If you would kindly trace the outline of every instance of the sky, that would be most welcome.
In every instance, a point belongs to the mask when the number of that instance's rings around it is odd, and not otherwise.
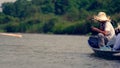
[[[0,0],[0,5],[5,2],[13,2],[17,0]]]
[[[13,2],[17,0],[0,0],[0,7],[1,7],[1,4],[5,2]],[[1,11],[3,10],[0,8],[0,12]]]

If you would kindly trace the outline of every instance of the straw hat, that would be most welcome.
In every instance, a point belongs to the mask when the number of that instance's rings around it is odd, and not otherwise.
[[[110,16],[107,16],[105,12],[99,12],[97,16],[94,16],[94,20],[101,21],[110,21]]]

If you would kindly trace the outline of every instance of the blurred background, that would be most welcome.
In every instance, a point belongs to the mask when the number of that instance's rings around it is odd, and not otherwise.
[[[120,1],[118,0],[1,0],[0,3],[1,8],[0,11],[0,32],[5,32],[22,33],[39,33],[56,34],[73,34],[86,35],[91,34],[90,26],[92,25],[97,26],[97,24],[92,22],[95,22],[91,20],[93,16],[93,15],[97,15],[98,12],[102,11],[106,12],[106,14],[110,16],[112,20],[115,24],[113,24],[115,28],[116,27],[116,23],[119,23],[120,19]]]

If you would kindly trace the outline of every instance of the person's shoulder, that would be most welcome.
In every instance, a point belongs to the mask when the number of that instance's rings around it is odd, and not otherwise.
[[[112,26],[111,22],[109,20],[108,22],[107,20],[106,25],[111,26]]]

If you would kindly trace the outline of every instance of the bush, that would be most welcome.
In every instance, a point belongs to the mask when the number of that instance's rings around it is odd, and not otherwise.
[[[4,29],[5,30],[7,31],[5,32],[18,32],[18,24],[15,23],[13,24],[14,23],[10,23],[6,25]]]
[[[86,34],[88,31],[88,29],[84,27],[87,27],[86,24],[78,21],[79,22],[75,22],[69,23],[70,22],[66,23],[56,23],[53,29],[53,33],[58,34]],[[84,30],[84,31],[83,32],[83,30]]]

